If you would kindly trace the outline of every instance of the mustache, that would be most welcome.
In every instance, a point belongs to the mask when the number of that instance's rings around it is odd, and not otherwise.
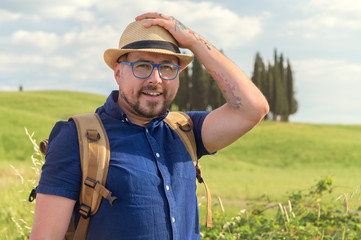
[[[155,91],[159,92],[163,94],[167,94],[168,90],[163,86],[159,85],[145,85],[147,86],[143,86],[139,91],[139,96],[142,92],[147,91]]]

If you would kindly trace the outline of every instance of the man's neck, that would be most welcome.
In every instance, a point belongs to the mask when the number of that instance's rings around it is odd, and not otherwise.
[[[146,118],[141,116],[135,112],[130,110],[125,106],[124,106],[118,99],[117,104],[122,110],[126,115],[128,120],[133,124],[143,127],[147,127],[145,126],[153,119],[151,118]]]

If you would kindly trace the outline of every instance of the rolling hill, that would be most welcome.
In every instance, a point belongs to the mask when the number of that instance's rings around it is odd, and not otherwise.
[[[214,196],[221,196],[227,200],[248,199],[255,199],[263,194],[280,199],[285,192],[313,185],[314,181],[325,175],[332,175],[342,192],[354,190],[361,181],[361,126],[311,124],[291,123],[279,123],[266,121],[261,123],[253,130],[227,148],[218,152],[215,156],[207,156],[202,158],[200,162],[205,176]],[[56,91],[35,91],[33,92],[0,92],[0,162],[7,164],[13,162],[28,162],[33,152],[33,147],[25,134],[24,127],[34,134],[34,138],[39,141],[47,137],[56,121],[65,120],[72,115],[81,113],[92,112],[106,100],[106,96],[78,92]],[[203,187],[198,189],[202,193]]]

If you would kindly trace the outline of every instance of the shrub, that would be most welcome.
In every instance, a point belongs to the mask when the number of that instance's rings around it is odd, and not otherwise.
[[[249,204],[247,208],[240,211],[237,215],[227,220],[221,213],[214,216],[214,227],[211,229],[201,228],[201,233],[202,239],[285,239],[361,239],[361,224],[359,212],[350,210],[348,204],[348,196],[344,194],[335,200],[343,199],[344,205],[342,206],[334,201],[323,202],[322,198],[326,195],[331,193],[333,189],[333,179],[329,176],[319,181],[307,191],[300,191],[293,192],[288,196],[289,200],[285,204],[279,203],[273,203],[269,201],[261,204]],[[272,214],[265,214],[266,211],[272,211]]]

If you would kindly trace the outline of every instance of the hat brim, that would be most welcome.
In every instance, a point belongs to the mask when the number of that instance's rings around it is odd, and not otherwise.
[[[120,56],[132,52],[142,52],[157,53],[171,55],[177,57],[180,61],[180,65],[182,70],[186,68],[193,60],[194,58],[192,55],[177,53],[172,52],[172,51],[160,49],[109,49],[104,52],[104,59],[107,65],[113,70],[114,70],[114,65]]]

